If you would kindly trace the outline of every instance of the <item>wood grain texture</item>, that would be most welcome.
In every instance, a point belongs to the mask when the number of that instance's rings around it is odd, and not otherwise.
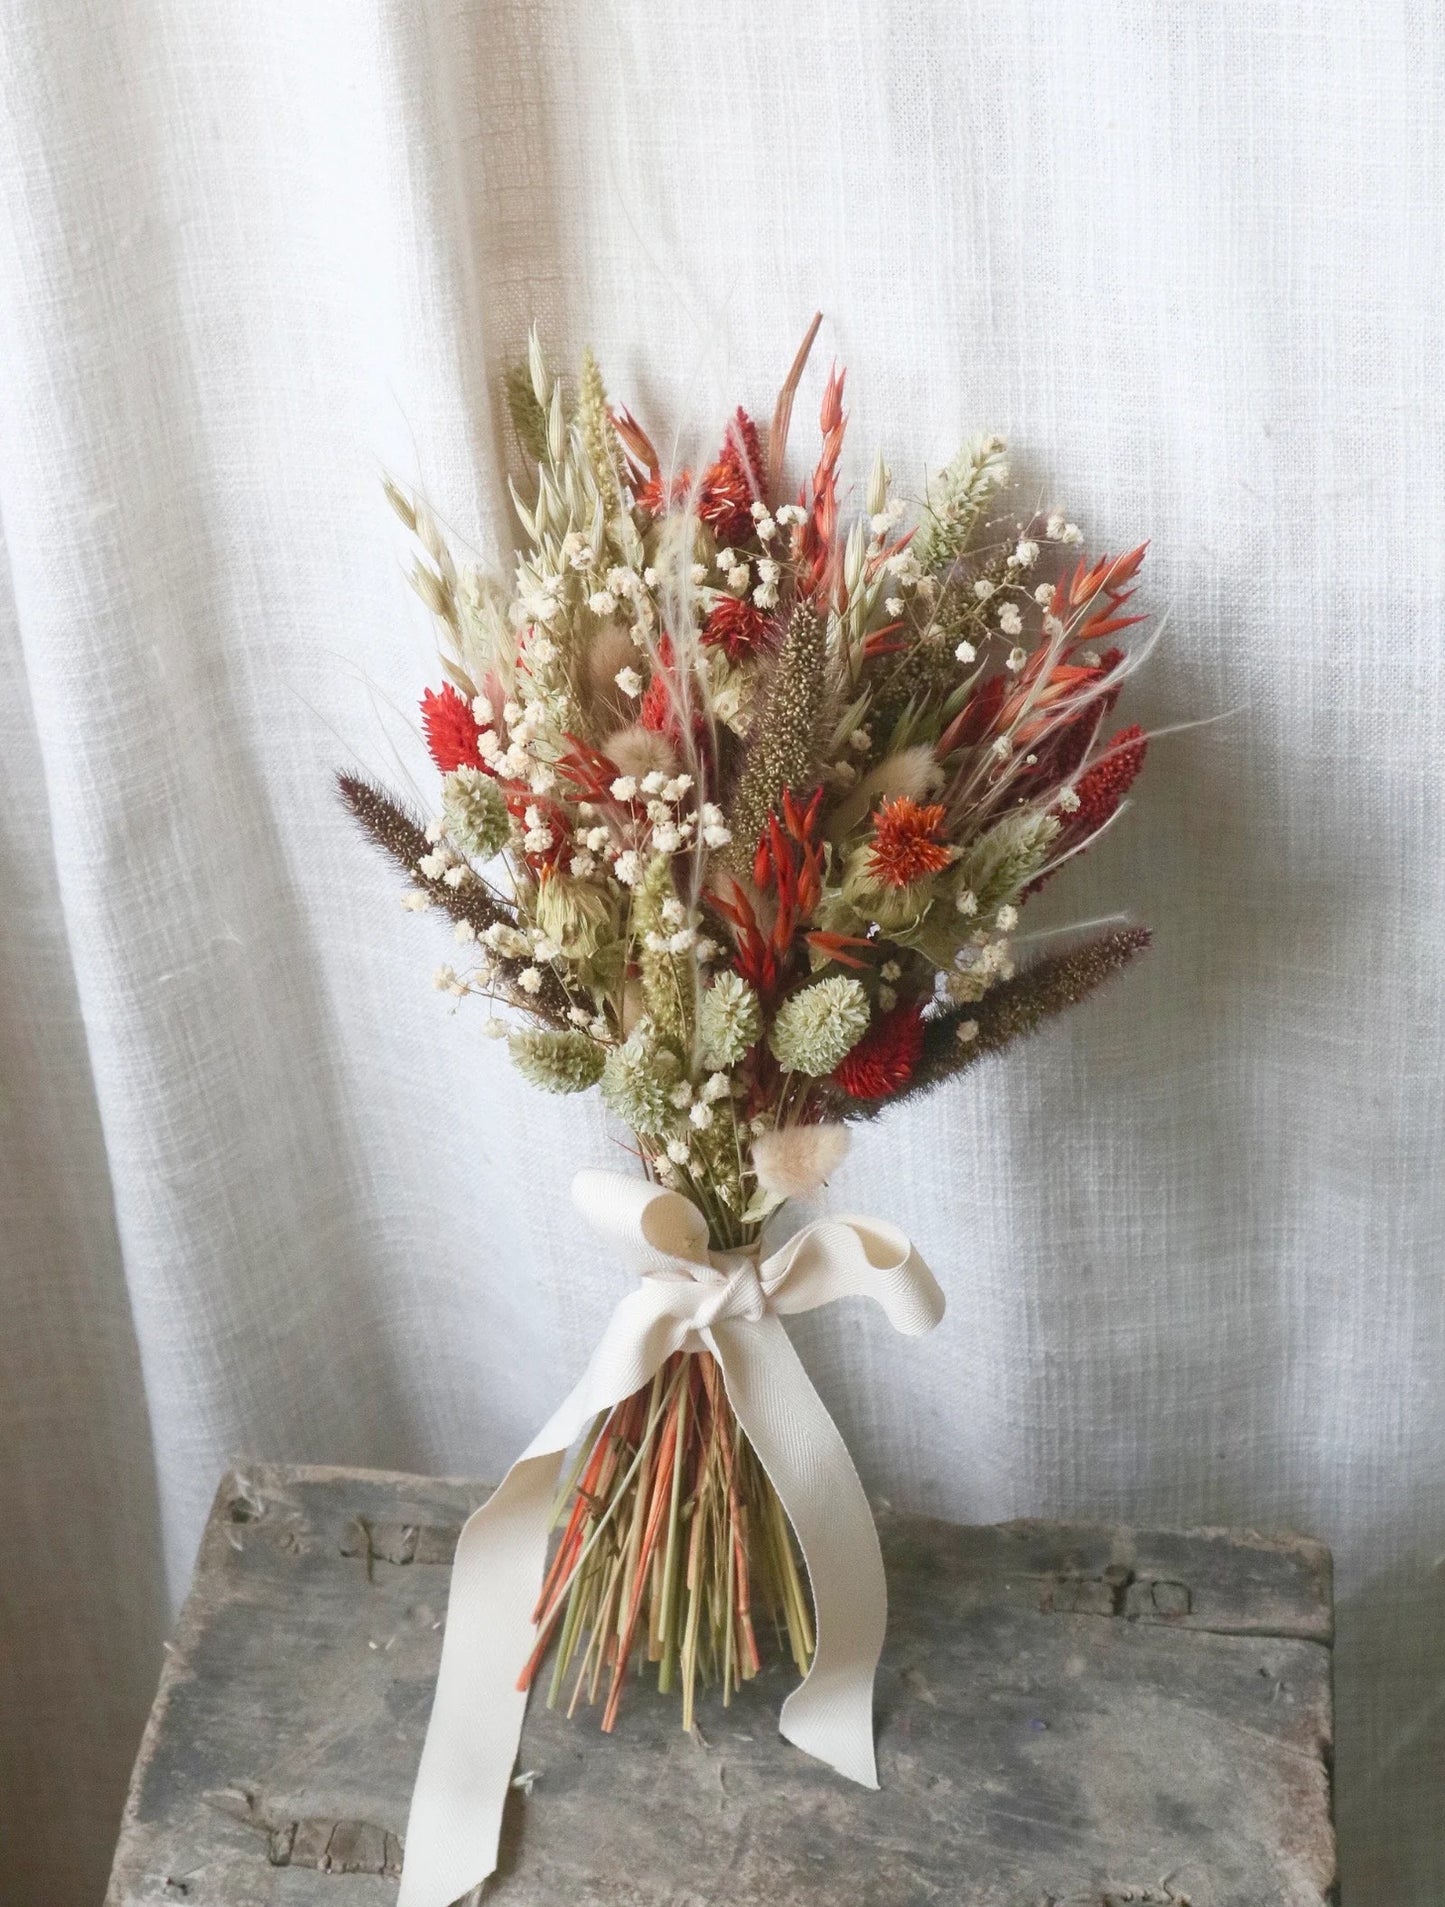
[[[1112,1907],[1125,1901],[1195,1907],[1317,1907],[1335,1897],[1330,1785],[1332,1613],[1329,1554],[1313,1542],[1213,1531],[1180,1534],[1025,1523],[972,1529],[888,1514],[879,1517],[891,1593],[889,1640],[878,1682],[880,1794],[866,1794],[796,1752],[776,1735],[776,1712],[792,1678],[771,1667],[727,1710],[704,1703],[695,1737],[679,1731],[676,1704],[640,1683],[628,1691],[619,1732],[603,1737],[586,1711],[573,1723],[533,1702],[505,1828],[502,1870],[483,1897],[504,1907],[966,1907]],[[454,1535],[485,1485],[374,1473],[252,1465],[222,1482],[137,1764],[107,1907],[392,1907],[407,1804],[428,1711]]]

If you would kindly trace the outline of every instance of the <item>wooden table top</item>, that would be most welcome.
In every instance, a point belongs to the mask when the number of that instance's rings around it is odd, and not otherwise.
[[[881,1511],[878,1522],[890,1581],[890,1632],[877,1687],[880,1793],[860,1791],[779,1738],[775,1716],[794,1675],[775,1662],[727,1708],[704,1700],[694,1737],[681,1733],[676,1702],[639,1681],[627,1691],[618,1732],[604,1737],[591,1710],[570,1721],[533,1698],[504,1831],[502,1869],[482,1898],[503,1907],[1092,1907],[1128,1902],[1195,1907],[1319,1907],[1333,1899],[1335,1869],[1330,1787],[1332,1602],[1329,1552],[1305,1539],[1222,1531],[1174,1533],[1031,1522],[969,1528]],[[486,1485],[358,1471],[254,1464],[228,1475],[217,1496],[136,1769],[106,1903],[115,1907],[390,1907],[438,1654],[452,1543]]]

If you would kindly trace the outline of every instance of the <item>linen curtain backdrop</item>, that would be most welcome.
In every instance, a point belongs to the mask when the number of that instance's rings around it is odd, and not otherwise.
[[[4,0],[0,59],[0,518],[4,536],[0,1228],[0,1895],[22,1907],[97,1903],[162,1640],[220,1470],[238,1454],[497,1476],[573,1379],[626,1279],[595,1256],[564,1194],[574,1166],[622,1162],[595,1108],[538,1096],[428,981],[449,946],[345,821],[329,778],[343,764],[429,785],[413,713],[434,649],[378,479],[392,470],[493,560],[509,547],[498,381],[534,316],[559,359],[592,342],[615,392],[695,455],[739,400],[764,414],[814,306],[829,316],[794,422],[801,465],[829,355],[847,362],[854,481],[880,443],[911,490],[973,430],[1004,430],[1027,482],[1111,551],[1150,536],[1147,596],[1170,624],[1132,704],[1150,726],[1226,717],[1157,742],[1133,812],[1047,899],[1053,925],[1133,907],[1158,930],[1146,964],[1021,1053],[865,1133],[828,1197],[904,1225],[949,1292],[944,1327],[916,1346],[867,1313],[800,1320],[795,1338],[874,1490],[959,1520],[1041,1515],[1299,1528],[1335,1546],[1340,1600],[1338,1786],[1346,1907],[1439,1902],[1445,1757],[1445,1185],[1442,370],[1445,35],[1437,8],[1403,4],[866,4],[681,7],[649,0]]]

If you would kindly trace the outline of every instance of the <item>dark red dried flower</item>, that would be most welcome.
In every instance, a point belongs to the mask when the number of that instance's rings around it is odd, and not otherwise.
[[[920,1004],[907,1002],[881,1017],[839,1064],[833,1076],[836,1084],[849,1096],[861,1100],[879,1099],[895,1094],[910,1082],[922,1050],[924,1031]]]
[[[868,868],[873,877],[886,885],[900,888],[949,866],[954,857],[951,847],[939,838],[944,825],[946,811],[942,804],[922,805],[903,795],[881,804],[874,818],[874,839]]]
[[[1118,701],[1122,686],[1120,681],[1099,696],[1088,697],[1083,689],[1078,692],[1082,702],[1078,714],[1064,724],[1040,752],[1039,763],[1032,776],[1021,776],[1020,788],[1042,789],[1046,784],[1066,782],[1080,767],[1093,743],[1100,723],[1111,712]],[[1112,647],[1102,655],[1096,665],[1089,670],[1086,682],[1100,682],[1112,675],[1123,658],[1123,651]]]
[[[723,545],[745,542],[754,535],[753,504],[763,498],[764,468],[757,427],[744,410],[739,407],[728,430],[727,438],[719,457],[704,473],[697,512]]]
[[[950,728],[950,747],[976,745],[992,732],[1010,684],[1007,675],[996,674],[980,686],[973,694]]]
[[[1143,765],[1147,747],[1147,738],[1142,728],[1135,724],[1121,731],[1112,738],[1103,756],[1080,779],[1074,788],[1080,804],[1070,819],[1070,833],[1090,834],[1107,822],[1117,809]]]
[[[670,678],[674,659],[673,647],[670,637],[664,633],[659,640],[656,660],[648,687],[641,701],[638,718],[641,726],[654,732],[664,733],[676,727],[673,711],[674,697]]]
[[[449,773],[460,766],[483,767],[478,747],[479,726],[468,704],[452,685],[446,683],[440,691],[426,690],[420,704],[425,738],[434,762],[442,773]]]
[[[653,676],[639,706],[639,723],[644,728],[657,733],[667,732],[673,725],[672,711],[673,701],[671,689],[665,676],[659,669]]]
[[[709,646],[722,648],[731,662],[738,663],[756,655],[769,646],[775,638],[775,626],[766,615],[744,598],[723,595],[718,598],[700,633],[702,642]]]

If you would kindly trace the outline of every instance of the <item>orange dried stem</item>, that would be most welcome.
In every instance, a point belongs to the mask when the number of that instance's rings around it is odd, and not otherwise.
[[[610,1732],[619,1722],[629,1665],[657,1661],[659,1689],[680,1686],[683,1725],[691,1727],[701,1686],[720,1681],[724,1701],[757,1672],[763,1659],[752,1615],[758,1594],[773,1613],[786,1649],[803,1668],[811,1658],[812,1632],[806,1594],[780,1504],[734,1416],[719,1373],[709,1354],[675,1355],[644,1390],[609,1412],[582,1459],[538,1606],[539,1632],[520,1685],[531,1683],[550,1647],[557,1649],[549,1702],[561,1699],[563,1677],[570,1681],[567,1708],[602,1700],[601,1726]],[[790,833],[802,817],[787,815]]]

